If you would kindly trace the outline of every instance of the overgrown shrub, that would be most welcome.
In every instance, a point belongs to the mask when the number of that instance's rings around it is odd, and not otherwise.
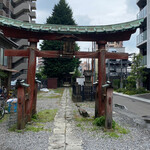
[[[116,90],[116,92],[123,93],[129,95],[134,95],[139,94],[150,93],[150,91],[148,91],[144,88],[138,88],[140,89],[133,88],[129,90],[130,89],[122,89],[124,88]]]
[[[94,125],[102,127],[105,127],[105,116],[101,116],[101,117],[95,119],[93,123]],[[112,128],[115,129],[116,123],[113,119],[112,124]]]

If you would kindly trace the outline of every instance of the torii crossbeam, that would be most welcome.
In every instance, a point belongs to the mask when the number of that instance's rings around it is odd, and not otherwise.
[[[105,47],[106,42],[120,41],[129,40],[131,35],[131,34],[135,33],[136,29],[143,23],[143,19],[133,21],[119,24],[112,25],[94,26],[86,26],[56,25],[27,23],[0,16],[0,28],[3,32],[5,36],[9,37],[18,38],[28,39],[30,43],[30,47],[26,50],[5,50],[5,56],[17,56],[28,57],[28,68],[27,81],[30,85],[29,90],[30,95],[29,96],[29,102],[27,111],[28,117],[28,122],[31,118],[31,115],[33,110],[34,98],[35,79],[36,61],[36,57],[40,57],[55,58],[64,57],[64,58],[68,57],[85,58],[98,58],[98,99],[96,102],[96,116],[101,116],[105,114],[105,103],[102,96],[102,86],[106,81],[106,72],[105,59],[128,59],[128,54],[124,53],[112,53],[106,52]],[[96,41],[98,45],[98,52],[76,52],[72,55],[60,55],[60,51],[39,51],[37,48],[37,44],[40,39],[45,40],[61,40],[61,37],[66,38],[72,38],[76,41]]]

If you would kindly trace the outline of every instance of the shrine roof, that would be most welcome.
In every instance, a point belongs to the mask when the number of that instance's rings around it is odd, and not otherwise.
[[[17,29],[20,29],[28,31],[37,32],[57,33],[64,34],[76,34],[93,33],[114,33],[120,31],[124,32],[125,31],[134,30],[140,26],[142,24],[143,20],[143,19],[136,20],[128,22],[117,24],[110,25],[92,26],[85,26],[69,25],[65,25],[47,24],[39,24],[23,22],[18,20],[13,19],[2,16],[0,16],[0,26],[9,27]]]

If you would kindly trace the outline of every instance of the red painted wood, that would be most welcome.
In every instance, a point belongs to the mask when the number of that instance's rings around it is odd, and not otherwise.
[[[79,58],[98,58],[98,52],[75,52],[74,55],[63,55],[58,51],[51,51],[45,50],[47,51],[37,51],[36,53],[37,57],[43,57],[52,58],[56,58],[63,57],[61,58],[66,57],[64,58],[69,57],[74,58],[72,57]]]
[[[109,59],[128,59],[128,53],[113,53],[107,52],[106,54],[106,58]]]
[[[36,59],[35,50],[31,49],[29,49],[29,53],[28,66],[27,81],[27,82],[30,86],[29,89],[28,93],[29,91],[29,99],[27,111],[27,121],[31,121],[32,110],[33,106],[34,97],[35,81],[36,65]]]
[[[17,121],[17,129],[20,129],[18,130],[26,128],[25,127],[25,92],[24,87],[20,86],[19,86],[17,90],[17,95],[18,101],[17,105],[18,103],[17,109],[18,113],[16,114],[18,114]]]
[[[106,100],[106,104],[105,108],[106,106],[105,117],[106,117],[105,122],[105,128],[107,129],[111,129],[112,127],[112,119],[113,121],[112,116],[112,112],[113,98],[113,88],[109,88],[111,87],[107,88],[107,92],[106,95],[107,95]]]
[[[106,69],[105,56],[106,52],[103,48],[103,50],[100,50],[98,60],[98,103],[97,101],[98,107],[97,106],[98,110],[98,114],[95,116],[101,117],[99,116],[104,116],[105,114],[105,97],[102,95],[106,92],[104,90],[103,92],[102,85],[105,84],[106,80]]]
[[[18,50],[10,49],[6,49],[5,52],[5,56],[17,56],[28,57],[29,55],[29,51],[27,50]]]
[[[64,36],[64,34],[59,33],[46,33],[38,32],[26,31],[22,29],[17,29],[9,27],[0,26],[0,29],[2,29],[5,36],[8,37],[19,38],[19,39],[23,38],[24,39],[28,39],[33,38],[33,39],[50,40],[59,40],[60,35],[61,36]],[[74,34],[74,36],[78,39],[75,41],[106,41],[110,42],[117,41],[122,41],[129,40],[131,35],[131,34],[135,33],[136,29],[134,30],[121,32],[113,33],[107,33],[103,34],[99,33],[100,34],[95,33],[89,34],[85,33],[81,34]]]
[[[75,52],[73,56],[71,55],[72,56],[67,55],[63,56],[63,54],[62,57],[71,57],[72,59],[75,55],[75,58],[98,58],[98,52]],[[37,48],[36,52],[36,56],[39,57],[55,58],[57,58],[61,57],[60,55],[61,55],[59,51],[39,51]],[[28,57],[29,55],[29,51],[27,50],[20,50],[6,49],[5,52],[5,56],[17,56]],[[112,53],[106,52],[106,59],[128,59],[128,54],[126,53]]]
[[[32,115],[36,114],[37,111],[36,111],[37,97],[38,87],[38,83],[36,81],[35,83],[34,96],[33,101],[32,114]]]

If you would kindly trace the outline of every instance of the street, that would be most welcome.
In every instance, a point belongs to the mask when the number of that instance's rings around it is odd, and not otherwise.
[[[139,116],[143,116],[147,115],[145,116],[150,116],[150,105],[149,103],[137,101],[133,99],[128,98],[114,94],[113,97],[113,103],[116,104],[124,105],[129,111],[135,113]]]

